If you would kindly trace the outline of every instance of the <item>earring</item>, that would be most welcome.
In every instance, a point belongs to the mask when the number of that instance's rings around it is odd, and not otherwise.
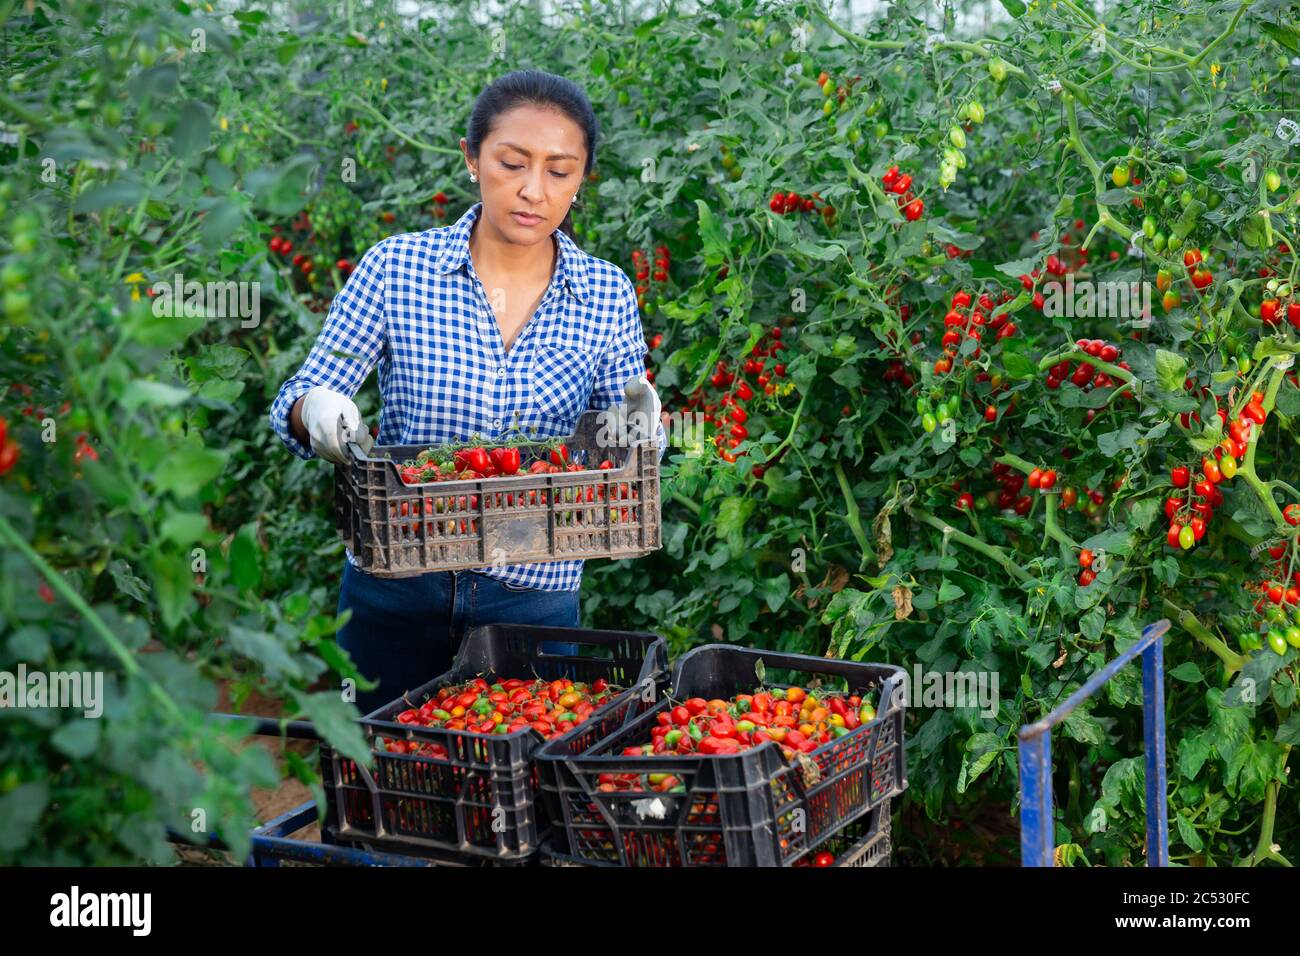
[[[469,177],[472,183],[477,183],[477,176],[472,170]]]

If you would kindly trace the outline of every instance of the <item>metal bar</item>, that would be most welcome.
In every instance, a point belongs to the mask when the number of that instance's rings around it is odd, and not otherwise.
[[[1020,784],[1022,793],[1021,810],[1021,835],[1022,867],[1053,867],[1054,823],[1052,813],[1052,798],[1050,733],[1040,733],[1027,738],[1022,736],[1019,745]]]
[[[1165,867],[1169,866],[1165,712],[1163,645],[1162,637],[1158,636],[1142,654],[1144,717],[1144,731],[1146,766],[1147,866]]]
[[[319,740],[320,738],[312,723],[308,721],[281,721],[276,718],[261,717],[246,715],[212,712],[209,717],[233,721],[251,722],[253,734],[263,736],[284,736],[297,739]]]
[[[448,864],[430,859],[374,851],[331,844],[309,842],[277,837],[254,835],[252,839],[252,849],[246,865],[258,867],[278,866],[281,859],[321,865],[382,867],[429,867]]]
[[[1019,754],[1022,807],[1021,812],[1022,866],[1053,866],[1054,826],[1052,803],[1050,733],[1052,729],[1082,702],[1090,697],[1124,666],[1140,654],[1143,660],[1144,735],[1147,795],[1147,853],[1149,866],[1168,866],[1167,786],[1163,654],[1163,636],[1171,627],[1169,619],[1162,619],[1147,626],[1138,640],[1095,674],[1064,702],[1039,721],[1025,725],[1019,730]]]
[[[1122,668],[1168,631],[1170,623],[1166,618],[1145,627],[1142,637],[1099,671],[1046,717],[1023,728],[1020,732],[1022,739],[1027,732],[1040,733],[1048,730],[1060,722],[1083,701],[1090,697]]]
[[[274,837],[285,837],[316,822],[317,816],[315,802],[307,802],[286,812],[254,829],[253,834]]]

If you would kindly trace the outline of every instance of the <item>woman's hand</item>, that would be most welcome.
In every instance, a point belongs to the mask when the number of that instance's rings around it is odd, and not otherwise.
[[[350,398],[322,386],[316,386],[309,391],[294,406],[291,422],[294,426],[300,422],[314,452],[321,457],[337,464],[348,464],[348,459],[339,427],[341,417],[344,426],[353,434],[361,428],[361,417],[356,405]]]
[[[625,414],[629,437],[632,443],[656,441],[656,423],[662,419],[662,403],[656,391],[645,376],[641,375],[629,379],[623,388],[626,397]]]

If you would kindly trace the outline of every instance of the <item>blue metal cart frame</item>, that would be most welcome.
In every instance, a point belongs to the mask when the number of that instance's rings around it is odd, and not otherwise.
[[[1024,726],[1019,730],[1019,771],[1021,791],[1021,839],[1022,865],[1028,867],[1050,867],[1054,865],[1054,832],[1051,747],[1051,730],[1082,702],[1090,697],[1136,656],[1141,655],[1146,773],[1147,859],[1149,866],[1165,867],[1169,865],[1168,848],[1167,789],[1163,637],[1170,627],[1170,620],[1163,619],[1147,626],[1138,641],[1099,671],[1064,702],[1041,720]]]

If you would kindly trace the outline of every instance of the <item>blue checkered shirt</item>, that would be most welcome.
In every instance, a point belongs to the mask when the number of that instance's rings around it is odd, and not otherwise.
[[[601,410],[624,400],[623,387],[629,378],[644,373],[647,348],[632,281],[615,265],[585,253],[561,230],[554,233],[560,249],[555,272],[537,310],[506,353],[492,308],[469,255],[469,232],[482,207],[478,202],[452,225],[388,237],[367,251],[332,302],[326,321],[302,367],[281,388],[270,409],[271,425],[288,448],[302,459],[315,454],[289,432],[288,417],[295,402],[316,385],[353,397],[376,363],[383,404],[377,440],[379,444],[439,445],[479,437],[484,441],[505,440],[516,426],[541,438],[570,435],[583,410]],[[574,590],[580,586],[583,560],[486,567],[482,573],[515,585],[546,590]],[[658,422],[661,457],[668,439]]]

